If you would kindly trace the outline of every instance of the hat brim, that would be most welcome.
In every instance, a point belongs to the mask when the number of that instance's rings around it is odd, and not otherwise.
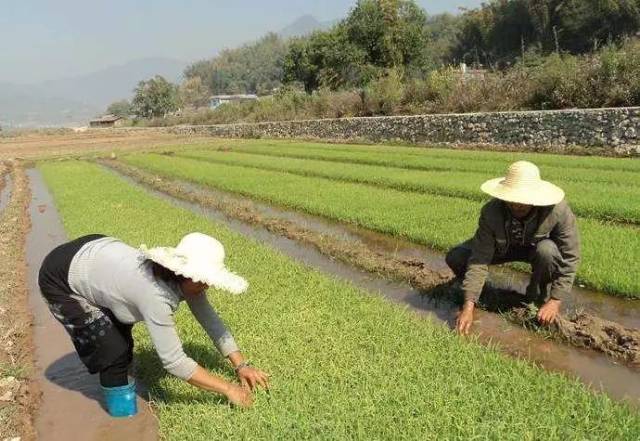
[[[217,289],[224,290],[233,294],[240,294],[245,292],[248,287],[248,282],[243,278],[231,272],[224,267],[218,268],[212,267],[201,262],[192,262],[185,256],[178,253],[175,248],[169,247],[159,247],[148,249],[145,245],[141,245],[140,250],[145,257],[157,263],[179,275],[190,279],[196,282],[204,283]]]
[[[565,198],[565,194],[563,190],[552,183],[542,180],[533,185],[526,187],[519,187],[515,188],[504,185],[505,177],[488,180],[481,186],[481,190],[493,197],[504,201],[528,205],[539,206],[549,206],[558,204]]]

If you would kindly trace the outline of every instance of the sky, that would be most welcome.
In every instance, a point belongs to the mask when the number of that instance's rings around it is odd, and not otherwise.
[[[343,18],[354,4],[356,0],[233,0],[173,0],[96,0],[0,0],[0,82],[27,83],[71,77],[140,58],[165,57],[189,62],[214,55],[217,50],[236,46],[256,39],[270,31],[278,31],[301,16],[309,14],[322,21]],[[477,7],[483,0],[420,0],[416,1],[431,14],[457,11],[458,6]]]

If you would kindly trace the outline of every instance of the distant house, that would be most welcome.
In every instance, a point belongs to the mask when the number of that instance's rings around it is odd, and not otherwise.
[[[236,95],[215,95],[210,97],[210,108],[214,109],[225,103],[246,101],[257,100],[258,96],[254,94],[240,94]]]
[[[460,69],[458,73],[459,77],[463,80],[472,79],[483,79],[488,70],[480,68],[473,69],[469,69],[465,62],[460,64]]]
[[[122,126],[125,122],[125,118],[115,115],[111,114],[107,114],[95,119],[91,120],[89,125],[93,128],[100,128],[117,127]]]

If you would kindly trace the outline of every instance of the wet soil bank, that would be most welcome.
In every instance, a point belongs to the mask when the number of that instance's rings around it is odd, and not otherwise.
[[[4,174],[0,171],[0,215],[8,205],[11,197],[13,182],[12,178],[10,174]]]
[[[30,316],[28,308],[25,274],[24,245],[29,223],[26,214],[29,198],[29,191],[23,167],[19,162],[7,161],[4,165],[0,164],[7,173],[0,195],[0,439],[10,439],[18,436],[23,440],[31,440],[35,438],[32,422],[32,415],[38,401],[37,387],[30,382],[28,377],[32,362]]]
[[[361,232],[336,224],[290,212],[280,212],[282,218],[264,217],[251,202],[228,195],[199,188],[189,184],[155,176],[114,161],[101,162],[134,184],[140,183],[151,193],[219,222],[244,235],[268,244],[287,255],[322,271],[348,280],[369,291],[381,294],[393,301],[409,306],[417,313],[449,326],[453,325],[458,306],[451,299],[449,284],[450,277],[440,256],[425,253],[423,248],[418,255],[417,247],[404,249],[400,246],[394,249],[386,249],[388,238],[381,238],[374,234],[360,242],[356,240]],[[568,373],[599,391],[604,391],[616,399],[625,399],[636,405],[640,405],[640,376],[637,371],[626,365],[616,363],[601,353],[562,344],[504,320],[500,315],[478,311],[475,332],[480,340],[489,344],[498,344],[501,351],[532,361],[550,370]],[[330,234],[318,235],[311,226],[349,238],[342,241]],[[271,214],[279,211],[271,207],[261,206]],[[378,239],[383,239],[383,244],[373,247]],[[305,223],[298,226],[292,218]],[[285,223],[284,218],[290,219],[290,223]]]
[[[50,194],[39,172],[31,168],[28,173],[32,194],[29,210],[33,227],[27,239],[27,265],[29,298],[34,317],[33,324],[35,366],[34,375],[42,394],[41,403],[35,417],[35,426],[39,440],[65,441],[76,440],[157,440],[157,422],[146,400],[138,398],[139,415],[129,419],[112,419],[102,406],[102,395],[97,375],[89,375],[76,354],[70,340],[63,327],[53,318],[40,294],[37,282],[39,268],[46,254],[67,240],[66,235]]]

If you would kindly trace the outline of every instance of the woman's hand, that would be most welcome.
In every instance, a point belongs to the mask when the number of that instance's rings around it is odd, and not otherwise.
[[[225,395],[230,402],[234,405],[243,408],[247,408],[251,406],[253,402],[253,397],[251,392],[246,386],[229,385],[229,388]]]
[[[230,383],[219,377],[212,375],[202,367],[197,366],[192,376],[187,380],[189,384],[200,388],[206,390],[219,393],[225,396],[234,405],[245,408],[251,406],[253,399],[250,389],[245,386],[241,386]]]
[[[260,370],[252,367],[248,365],[240,366],[236,371],[237,375],[241,383],[252,390],[258,385],[262,386],[265,389],[269,389],[268,374],[267,374]]]

